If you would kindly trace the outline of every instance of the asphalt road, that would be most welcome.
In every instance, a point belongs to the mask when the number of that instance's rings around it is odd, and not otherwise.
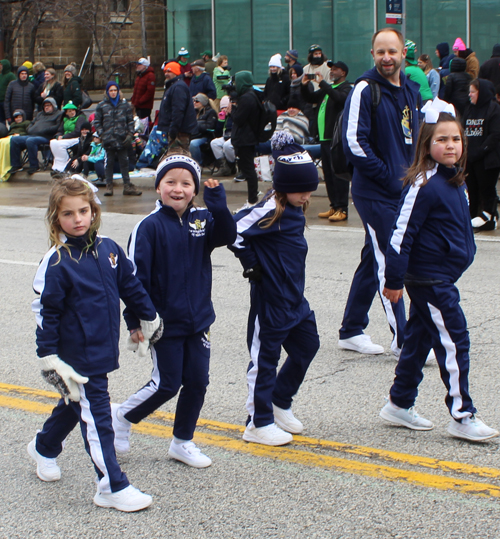
[[[245,372],[248,359],[245,337],[249,285],[242,279],[239,263],[226,248],[213,253],[213,297],[217,318],[212,328],[211,382],[195,440],[212,459],[214,465],[201,471],[167,458],[175,401],[168,403],[133,432],[131,453],[119,458],[132,483],[154,497],[154,505],[143,513],[127,514],[96,507],[92,502],[95,475],[78,431],[72,433],[59,460],[63,475],[58,483],[41,483],[25,449],[57,400],[39,374],[35,350],[32,280],[38,263],[48,247],[43,217],[49,187],[43,182],[12,182],[0,185],[1,269],[0,290],[0,435],[1,443],[0,538],[130,538],[474,538],[500,537],[500,438],[481,445],[454,440],[445,432],[449,417],[444,401],[444,390],[436,364],[426,367],[416,408],[437,425],[433,431],[417,432],[390,426],[377,417],[393,378],[395,360],[391,353],[370,357],[337,349],[338,331],[350,283],[364,239],[359,220],[352,209],[348,223],[333,225],[314,217],[327,206],[325,197],[313,197],[306,235],[309,245],[306,294],[317,317],[322,346],[294,403],[294,412],[305,423],[305,432],[288,447],[273,449],[241,441],[246,393]],[[500,232],[478,235],[476,261],[458,283],[471,335],[471,393],[484,420],[493,427],[500,428],[498,279],[500,256]],[[125,246],[133,225],[152,209],[156,196],[151,189],[138,198],[103,199],[103,232]],[[122,401],[149,379],[150,361],[137,359],[125,349],[125,330],[122,326],[121,369],[109,375],[112,400]],[[391,336],[378,300],[374,301],[368,333],[388,350]],[[246,194],[231,191],[227,201],[232,209],[242,204]]]

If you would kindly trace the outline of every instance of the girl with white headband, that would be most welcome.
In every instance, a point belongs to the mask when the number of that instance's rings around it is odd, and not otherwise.
[[[464,171],[466,159],[463,128],[454,116],[454,107],[437,99],[424,105],[425,121],[420,130],[414,162],[403,179],[404,185],[399,208],[386,255],[385,286],[382,294],[395,304],[402,296],[404,285],[411,300],[410,315],[404,333],[404,342],[387,403],[379,415],[388,422],[415,430],[431,430],[434,426],[432,422],[418,415],[414,407],[419,385],[423,378],[422,370],[429,352],[433,347],[447,393],[445,400],[451,416],[448,431],[452,436],[472,441],[484,441],[499,435],[498,431],[487,426],[478,418],[469,391],[469,338],[466,319],[460,305],[459,292],[455,283],[472,262],[476,250],[470,218]]]

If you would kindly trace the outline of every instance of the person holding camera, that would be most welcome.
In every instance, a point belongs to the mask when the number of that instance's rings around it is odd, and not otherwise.
[[[306,101],[317,105],[317,128],[321,149],[322,166],[327,193],[330,203],[329,211],[318,213],[319,218],[328,218],[331,222],[335,222],[347,220],[348,210],[349,182],[336,174],[333,166],[330,146],[335,124],[339,115],[343,112],[345,102],[351,90],[351,85],[346,79],[349,70],[347,65],[341,61],[336,62],[328,61],[329,71],[328,79],[324,79],[319,69],[314,75],[319,86],[318,91],[311,91],[310,79],[311,75],[303,77],[301,87],[302,96]],[[338,170],[339,174],[346,170]]]
[[[327,64],[327,58],[319,45],[313,44],[309,49],[308,57],[307,58],[309,63],[303,68],[304,75],[312,81],[315,91],[319,90],[319,83],[316,79],[315,74],[319,71],[323,78],[323,79],[328,80],[330,69]]]

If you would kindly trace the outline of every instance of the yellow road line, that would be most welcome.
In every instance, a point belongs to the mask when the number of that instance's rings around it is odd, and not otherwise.
[[[380,479],[407,483],[421,487],[438,489],[445,491],[454,491],[464,494],[485,497],[500,497],[500,487],[489,484],[453,478],[444,476],[406,470],[325,455],[321,455],[288,447],[272,447],[255,444],[249,444],[241,440],[219,435],[197,432],[195,437],[196,441],[208,445],[216,446],[230,451],[249,454],[260,457],[264,457],[306,466],[338,470],[349,473]],[[45,404],[0,395],[0,406],[38,413],[49,414],[53,406]],[[163,438],[171,438],[173,428],[145,422],[133,426],[134,431],[143,434]]]
[[[294,443],[305,446],[309,446],[314,448],[351,454],[372,459],[377,459],[392,463],[399,463],[412,466],[428,468],[437,471],[450,472],[493,479],[500,479],[500,469],[476,466],[470,464],[444,460],[357,445],[294,435]],[[0,383],[0,392],[5,392],[9,394],[45,397],[58,399],[59,395],[53,392]],[[228,433],[233,432],[239,435],[245,430],[243,426],[199,418],[198,426],[206,429]],[[173,422],[174,414],[158,411],[150,417],[165,421]],[[37,413],[48,413],[45,410]],[[48,407],[49,414],[52,407]]]

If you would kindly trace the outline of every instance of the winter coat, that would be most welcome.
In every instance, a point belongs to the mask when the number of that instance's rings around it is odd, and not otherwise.
[[[32,82],[35,88],[35,94],[37,94],[40,88],[44,85],[45,79],[45,70],[38,72],[33,81]]]
[[[95,162],[104,160],[106,155],[105,151],[101,143],[90,142],[92,143],[90,145],[89,162],[95,163]]]
[[[476,56],[475,52],[472,52],[467,56],[466,61],[466,72],[471,76],[473,80],[479,77],[480,66],[479,61]]]
[[[479,78],[490,80],[494,85],[495,87],[500,84],[500,45],[495,45],[493,49],[492,57],[488,61],[484,62],[480,69],[479,74]]]
[[[444,91],[444,100],[454,105],[457,110],[462,117],[466,105],[469,101],[469,91],[472,78],[469,74],[465,72],[466,66],[466,60],[457,57],[452,60],[450,67],[451,72],[446,79],[446,85]]]
[[[400,86],[395,86],[379,74],[375,67],[363,74],[348,97],[344,109],[342,131],[343,148],[346,158],[354,167],[352,182],[352,193],[363,198],[393,202],[399,200],[402,187],[401,179],[413,161],[415,144],[419,133],[420,110],[421,99],[418,85],[401,72],[400,77]],[[372,125],[372,100],[371,89],[366,79],[375,81],[380,87],[380,102],[375,111],[375,125]],[[406,111],[407,121],[403,121],[403,111]]]
[[[82,104],[83,100],[81,90],[81,84],[82,80],[79,76],[73,75],[71,79],[67,83],[64,87],[63,101],[64,105],[71,101],[74,105],[78,107]]]
[[[0,76],[0,102],[4,102],[7,88],[10,82],[16,80],[16,76],[12,73],[10,61],[6,59],[0,61],[3,67]]]
[[[405,274],[411,276],[412,280],[426,280],[437,279],[449,283],[455,283],[472,262],[476,251],[471,223],[465,184],[457,186],[448,181],[457,173],[456,169],[440,165],[426,173],[428,181],[424,186],[420,177],[414,185],[409,184],[403,191],[391,238],[388,245],[385,260],[385,286],[395,291],[403,288]]]
[[[264,90],[263,101],[269,101],[274,104],[277,110],[286,110],[290,91],[290,80],[284,69],[280,74],[276,73],[271,73],[266,82]]]
[[[193,76],[189,88],[190,93],[191,97],[195,96],[199,93],[205,94],[209,99],[217,99],[217,92],[213,81],[211,77],[207,73],[203,72],[197,77]]]
[[[482,159],[485,169],[491,169],[500,167],[500,105],[494,99],[494,91],[490,82],[484,79],[479,79],[479,93],[476,105],[470,103],[466,105],[462,119],[462,123],[464,127],[467,140],[467,163],[473,163]]]
[[[274,195],[270,195],[251,208],[242,210],[234,216],[237,226],[237,235],[235,243],[229,247],[238,259],[245,271],[259,264],[262,269],[262,280],[258,283],[252,283],[252,288],[256,287],[264,301],[269,304],[268,313],[272,314],[277,308],[287,315],[277,323],[281,329],[290,317],[301,316],[310,309],[304,296],[306,259],[308,248],[304,233],[306,221],[302,207],[296,207],[287,203],[280,219],[267,229],[260,225],[261,220],[274,215],[277,203]]]
[[[172,140],[180,133],[194,134],[198,130],[195,110],[189,90],[186,84],[182,84],[184,79],[181,74],[166,83],[166,89],[160,106],[157,130],[163,133],[167,133]]]
[[[292,134],[295,143],[303,145],[307,143],[309,136],[309,119],[301,112],[294,116],[289,115],[288,111],[285,111],[278,117],[277,122],[276,131],[286,131]]]
[[[322,80],[317,91],[312,91],[312,84],[305,85],[301,84],[301,93],[304,99],[310,103],[321,104],[328,95],[328,99],[326,104],[324,137],[327,141],[332,138],[334,127],[338,116],[343,110],[348,96],[351,91],[351,84],[347,81],[345,81],[335,88],[332,88],[332,84],[324,80]]]
[[[15,109],[22,109],[26,114],[26,119],[31,120],[33,119],[35,93],[33,84],[28,81],[21,81],[19,78],[19,74],[22,70],[27,71],[27,69],[22,67],[18,69],[18,78],[10,83],[7,88],[5,96],[4,105],[5,117],[8,119],[12,119],[12,114]]]
[[[206,208],[190,206],[180,218],[173,208],[164,205],[158,200],[155,210],[136,225],[130,237],[128,249],[130,259],[134,265],[137,275],[151,299],[164,323],[163,337],[191,335],[209,327],[216,320],[211,298],[212,275],[211,254],[216,247],[232,244],[236,237],[236,227],[232,216],[227,207],[224,187],[220,184],[217,188],[203,190]],[[123,313],[129,330],[138,327],[138,313],[128,308]]]
[[[225,90],[221,87],[226,85],[230,82],[231,78],[230,72],[219,66],[214,68],[213,76],[213,80],[217,95],[217,99],[221,99],[223,96],[227,95]]]
[[[138,73],[134,84],[133,94],[131,100],[131,104],[137,109],[153,109],[156,84],[156,77],[153,69],[150,65],[147,69],[140,73]]]
[[[62,136],[64,140],[65,139],[69,139],[76,138],[80,137],[81,125],[89,120],[86,116],[82,111],[77,111],[76,115],[72,120],[64,115],[63,116],[56,137]]]
[[[70,247],[71,255],[65,249],[52,247],[44,257],[36,273],[33,288],[40,297],[32,302],[32,308],[37,318],[37,353],[40,358],[56,354],[83,376],[93,376],[108,373],[118,368],[121,300],[144,320],[154,320],[156,316],[155,308],[138,279],[134,275],[132,265],[119,245],[109,238],[98,236],[90,249],[86,250],[86,239],[75,237],[67,238],[63,235],[64,243]],[[59,264],[57,251],[62,255]]]
[[[105,149],[118,150],[130,146],[134,133],[134,116],[132,113],[132,108],[126,99],[121,99],[115,108],[111,103],[109,97],[105,97],[97,106],[95,113],[94,126]]]
[[[449,44],[446,42],[441,42],[436,47],[439,53],[440,62],[439,67],[442,69],[449,69],[449,65],[452,59],[455,58],[455,55],[449,53]]]
[[[78,159],[81,163],[81,157],[84,155],[90,155],[91,150],[92,138],[92,134],[89,132],[85,138],[80,137],[77,145],[73,147],[74,152],[74,158]]]
[[[409,65],[405,67],[405,72],[406,76],[415,82],[419,85],[420,89],[421,96],[423,101],[432,100],[433,98],[433,94],[430,88],[428,80],[423,70],[417,66]]]
[[[52,97],[56,102],[59,109],[61,109],[64,97],[64,89],[60,82],[56,81],[51,87],[47,96],[45,97]],[[45,88],[45,84],[42,84],[35,92],[35,102],[40,108],[44,99],[41,95]]]
[[[50,140],[56,135],[62,119],[63,113],[54,106],[54,110],[50,115],[43,111],[38,112],[36,116],[30,124],[27,129],[28,136],[34,137],[37,136],[44,137]],[[56,104],[52,98],[48,98],[44,101],[49,100],[54,105]]]
[[[249,146],[255,146],[258,142],[258,133],[260,120],[261,108],[258,97],[253,89],[253,79],[250,72],[243,71],[236,74],[235,78],[237,94],[238,95],[236,104],[232,108],[231,114],[233,121],[233,126],[231,136],[231,142],[234,148]]]
[[[198,131],[193,136],[193,138],[198,138],[205,137],[210,141],[214,136],[214,132],[217,122],[217,114],[215,110],[210,107],[208,104],[203,110],[197,117],[197,125]]]

